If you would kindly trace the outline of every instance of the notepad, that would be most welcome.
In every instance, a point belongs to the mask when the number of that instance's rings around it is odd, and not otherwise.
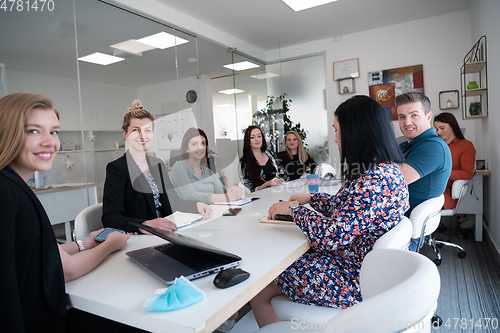
[[[234,201],[229,201],[215,202],[216,205],[224,205],[237,206],[241,206],[251,202],[254,200],[256,200],[259,198],[247,198],[243,199]]]
[[[177,225],[178,228],[183,227],[189,225],[194,222],[201,220],[203,216],[199,214],[187,213],[177,211],[172,214],[165,217],[164,218],[169,220],[173,222]]]

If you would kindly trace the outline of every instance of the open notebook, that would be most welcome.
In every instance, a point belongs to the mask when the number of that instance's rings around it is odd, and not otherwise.
[[[183,227],[189,225],[194,222],[201,220],[203,216],[199,214],[187,213],[177,211],[163,218],[170,220],[176,224],[178,228]]]

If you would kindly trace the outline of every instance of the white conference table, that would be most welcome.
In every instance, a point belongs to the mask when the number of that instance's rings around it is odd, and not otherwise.
[[[286,201],[291,195],[296,194],[308,193],[308,187],[306,183],[306,179],[299,179],[292,181],[283,183],[283,185],[273,187],[251,193],[249,197],[255,196],[256,197],[261,197],[272,196],[285,197]],[[319,186],[320,192],[323,192],[331,194],[335,194],[341,186],[340,180],[319,180]]]
[[[110,255],[95,269],[79,279],[65,283],[70,305],[78,309],[152,332],[211,332],[242,307],[284,270],[311,247],[300,228],[293,225],[262,224],[258,219],[266,216],[270,205],[281,200],[287,200],[293,193],[307,193],[307,186],[299,188],[287,189],[272,188],[256,192],[250,196],[261,198],[241,207],[242,211],[235,217],[221,216],[228,206],[213,206],[213,218],[179,229],[180,233],[238,255],[243,258],[240,267],[251,274],[248,280],[228,289],[218,289],[213,284],[214,274],[192,281],[195,285],[206,293],[206,299],[186,308],[169,312],[145,312],[142,307],[144,301],[158,289],[168,286],[127,257],[126,252],[145,247],[165,243],[161,238],[151,235],[133,235],[124,249]],[[338,186],[320,187],[321,191],[331,192],[338,190]]]
[[[186,308],[170,312],[145,312],[142,307],[143,303],[157,289],[168,286],[127,257],[126,252],[145,247],[165,243],[161,238],[151,235],[133,235],[123,250],[111,254],[95,269],[79,279],[66,283],[66,292],[69,297],[69,304],[78,309],[149,331],[158,332],[211,332],[239,309],[298,258],[309,249],[310,245],[302,232],[296,225],[259,224],[259,218],[267,215],[268,208],[272,203],[289,198],[289,194],[281,194],[265,195],[265,190],[257,194],[262,198],[242,207],[242,211],[235,217],[227,217],[221,216],[228,206],[214,206],[213,218],[180,229],[180,233],[241,256],[243,259],[240,267],[251,274],[248,280],[228,289],[218,289],[213,284],[214,274],[192,281],[207,294],[207,299]]]

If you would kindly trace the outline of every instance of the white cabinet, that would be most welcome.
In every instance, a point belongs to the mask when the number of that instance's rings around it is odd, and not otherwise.
[[[85,208],[98,202],[98,193],[97,184],[93,183],[87,186],[84,184],[69,184],[65,187],[57,188],[50,188],[34,191],[35,194],[42,204],[47,214],[52,225],[63,223],[65,223],[66,242],[72,241],[71,232],[70,221],[74,220],[78,214]]]

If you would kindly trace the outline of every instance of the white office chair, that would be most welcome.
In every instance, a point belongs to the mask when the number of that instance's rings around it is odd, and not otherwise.
[[[419,243],[417,249],[418,252],[424,243],[432,247],[437,257],[437,258],[432,261],[438,266],[441,264],[442,260],[438,246],[446,245],[455,247],[461,250],[457,255],[461,258],[465,258],[466,254],[465,250],[461,247],[455,244],[437,240],[432,237],[432,233],[438,228],[441,218],[442,207],[444,203],[444,195],[427,200],[416,206],[413,210],[410,216],[410,219],[413,225],[413,234],[412,238],[419,238]]]
[[[294,302],[286,296],[282,295],[273,298],[272,305],[280,319],[285,320],[290,320],[293,318],[300,318],[302,319],[313,318],[317,320],[322,320],[325,318],[331,318],[346,310],[320,306],[312,306]],[[403,216],[403,220],[394,227],[379,238],[375,243],[372,250],[391,249],[396,249],[407,250],[412,234],[412,222],[407,218]]]
[[[458,201],[456,205],[453,209],[444,209],[441,211],[441,215],[444,216],[452,216],[456,214],[459,205],[463,197],[466,193],[468,187],[469,181],[467,180],[455,180],[452,186],[451,195],[452,199],[458,199]]]
[[[363,262],[360,273],[360,285],[363,301],[345,310],[338,310],[338,314],[334,317],[327,315],[321,318],[298,318],[269,325],[257,331],[258,333],[281,332],[343,332],[356,333],[387,332],[431,332],[431,319],[436,309],[440,288],[440,277],[436,266],[426,257],[414,252],[395,249],[383,249],[381,250],[374,250],[367,254]],[[301,330],[300,327],[306,327],[309,323],[310,329]]]
[[[433,260],[438,267],[441,263],[441,256],[434,241],[431,236],[439,226],[441,216],[440,212],[444,203],[444,195],[440,195],[439,197],[429,199],[421,203],[414,208],[410,215],[410,219],[413,225],[413,232],[412,239],[419,239],[417,250],[418,253],[424,243],[432,247],[437,257],[438,258]]]
[[[441,212],[441,216],[454,216],[458,209],[460,203],[464,195],[466,194],[469,182],[468,180],[455,180],[452,186],[451,195],[452,199],[458,199],[456,206],[452,209],[443,209]],[[452,247],[457,248],[461,250],[457,255],[461,258],[465,258],[466,252],[463,247],[453,243],[440,240],[434,240],[438,248],[441,248],[443,245]]]
[[[412,235],[413,227],[411,222],[409,218],[403,216],[403,220],[399,223],[393,228],[379,238],[375,243],[372,250],[387,249],[396,249],[407,250],[409,246],[410,240]]]
[[[88,236],[90,232],[101,229],[103,226],[101,221],[102,211],[102,203],[97,203],[82,210],[77,216],[75,220],[74,228],[73,233],[73,240],[82,239]]]

